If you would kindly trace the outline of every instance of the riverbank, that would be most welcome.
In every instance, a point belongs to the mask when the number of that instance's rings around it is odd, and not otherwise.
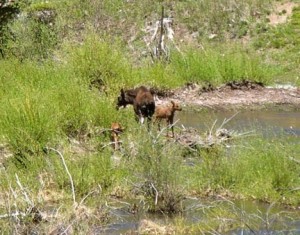
[[[210,86],[206,87],[202,87],[196,84],[189,84],[184,87],[170,91],[162,96],[158,96],[158,105],[168,99],[171,99],[181,103],[184,106],[191,106],[208,108],[219,109],[231,109],[246,108],[270,105],[286,105],[295,108],[300,108],[300,88],[287,85],[283,86],[276,86],[268,87],[260,84],[245,81],[239,83],[231,82],[216,88]]]

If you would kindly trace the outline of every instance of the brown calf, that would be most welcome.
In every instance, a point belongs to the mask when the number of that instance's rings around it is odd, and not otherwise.
[[[119,144],[121,143],[120,138],[120,136],[119,136],[123,131],[124,130],[118,122],[113,122],[111,125],[111,134],[110,138],[113,145],[113,149],[115,150],[119,150],[120,149],[120,145]]]
[[[180,104],[173,102],[175,101],[171,101],[171,106],[158,106],[156,107],[154,116],[156,121],[158,122],[158,126],[159,130],[161,130],[160,125],[160,123],[162,119],[166,119],[168,126],[171,126],[172,133],[172,137],[174,137],[174,125],[173,127],[175,111],[180,111],[183,109],[178,105]],[[168,129],[167,131],[167,137],[168,135]]]
[[[121,93],[119,97],[117,99],[117,108],[118,110],[121,106],[125,107],[128,105],[133,105],[134,111],[138,120],[142,123],[143,123],[145,118],[147,118],[149,122],[150,121],[154,113],[155,109],[155,103],[153,95],[145,86],[140,86],[140,87],[133,89],[126,90],[122,89],[121,88]]]

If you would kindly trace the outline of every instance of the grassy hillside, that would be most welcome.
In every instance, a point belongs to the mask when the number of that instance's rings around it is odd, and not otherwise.
[[[144,203],[141,210],[174,213],[181,212],[180,204],[186,195],[207,196],[207,191],[212,195],[229,195],[233,198],[243,198],[280,203],[291,206],[299,206],[299,166],[289,159],[298,160],[299,146],[287,140],[276,140],[269,142],[259,135],[245,143],[238,142],[229,159],[227,149],[222,146],[193,153],[164,138],[155,129],[150,134],[135,122],[132,109],[115,110],[115,102],[120,88],[136,86],[142,84],[162,89],[176,88],[192,82],[202,85],[211,84],[217,86],[229,81],[246,79],[266,84],[291,83],[299,87],[300,7],[295,7],[287,22],[279,25],[271,25],[268,18],[281,1],[261,0],[229,1],[225,0],[143,1],[104,0],[100,1],[65,0],[33,1],[0,1],[2,10],[11,3],[15,9],[6,21],[1,21],[0,68],[0,102],[2,109],[0,116],[1,167],[0,214],[6,219],[0,220],[0,232],[5,233],[32,233],[36,231],[47,234],[56,229],[72,228],[75,234],[87,234],[95,226],[103,226],[110,221],[109,202],[111,198],[137,199]],[[126,128],[122,136],[123,150],[114,154],[110,147],[109,132],[110,124],[115,121],[120,122]],[[155,38],[156,22],[161,19],[163,5],[164,17],[173,19],[166,29],[164,47],[159,57],[153,49],[158,46],[160,27]],[[183,158],[188,154],[200,159],[203,164],[192,168],[183,163]],[[216,225],[190,227],[191,232],[211,231]],[[37,210],[45,213],[41,221]],[[233,226],[242,226],[242,221],[238,220]],[[15,218],[11,213],[20,213]],[[282,11],[277,13],[283,15],[288,14]]]

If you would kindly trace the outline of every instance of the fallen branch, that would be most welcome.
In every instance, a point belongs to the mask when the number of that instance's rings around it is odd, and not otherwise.
[[[154,185],[152,184],[154,183],[151,183],[151,187],[155,190],[155,205],[157,205],[158,201],[158,192]]]
[[[26,191],[25,190],[22,185],[17,174],[15,174],[16,180],[17,183],[20,188],[22,193],[24,197],[26,202],[32,207],[34,207],[34,204],[33,203],[29,198]]]
[[[76,207],[76,203],[75,190],[73,180],[71,175],[65,162],[65,160],[63,156],[59,151],[55,149],[50,147],[46,147],[46,149],[51,150],[58,154],[62,161],[64,167],[66,171],[70,181],[71,187],[72,192],[73,202],[74,207]]]
[[[120,144],[124,143],[121,141],[116,141],[118,142],[112,141],[114,142],[110,142],[102,146],[101,149],[103,149],[109,146],[114,145],[117,143]]]
[[[76,208],[77,208],[82,205],[85,200],[91,195],[97,191],[95,190],[93,190],[87,194],[80,202]]]
[[[186,147],[191,150],[196,151],[200,148],[211,148],[211,147],[216,145],[225,144],[227,140],[234,139],[240,137],[245,137],[253,135],[253,131],[251,131],[240,133],[236,131],[223,128],[226,124],[234,118],[238,113],[235,114],[229,118],[225,118],[219,127],[216,126],[217,122],[217,120],[214,121],[212,125],[208,130],[205,136],[200,135],[199,131],[196,129],[183,127],[181,132],[176,139],[177,142],[185,147]],[[300,165],[300,160],[299,163]]]
[[[10,214],[6,214],[0,215],[0,219],[4,219],[14,217],[14,218],[18,218],[19,216],[24,217],[26,216],[26,213],[22,212],[14,212]]]
[[[290,157],[288,158],[298,164],[300,164],[300,161],[292,157]]]
[[[159,132],[156,137],[154,137],[153,145],[154,143],[154,145],[158,142],[159,138],[163,133],[164,132],[168,129],[176,125],[177,122],[179,122],[179,119],[175,121],[172,125],[168,125],[168,126],[162,128]]]
[[[228,119],[226,118],[224,119],[221,125],[218,129],[224,128],[222,127],[225,125],[235,117],[239,112],[237,112],[229,118]]]

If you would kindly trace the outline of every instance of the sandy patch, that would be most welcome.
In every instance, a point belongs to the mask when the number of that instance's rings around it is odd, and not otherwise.
[[[295,6],[297,6],[297,4],[293,2],[286,2],[284,3],[276,3],[274,7],[274,12],[271,13],[268,18],[270,21],[269,23],[272,25],[276,25],[284,23],[286,23],[288,19],[292,14],[292,11]]]
[[[222,108],[239,107],[243,107],[267,105],[289,105],[300,109],[300,88],[293,87],[289,88],[264,87],[259,85],[246,87],[247,86],[234,87],[226,85],[222,86],[218,88],[207,91],[200,87],[196,85],[194,86],[187,86],[183,88],[176,90],[170,95],[166,97],[160,97],[161,99],[156,103],[158,104],[166,102],[171,99],[178,102],[184,106],[193,106],[213,108]]]

